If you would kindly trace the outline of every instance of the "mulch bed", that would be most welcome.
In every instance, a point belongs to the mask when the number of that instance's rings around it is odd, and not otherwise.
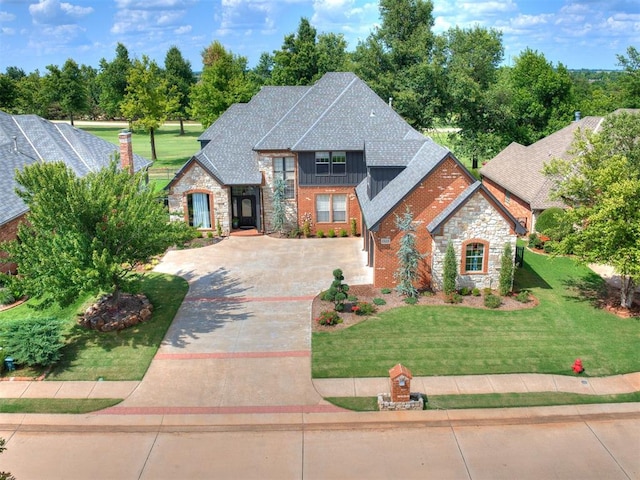
[[[332,326],[321,326],[316,320],[322,311],[333,310],[333,303],[321,300],[319,294],[312,302],[312,325],[313,331],[333,331],[349,327],[365,320],[371,316],[357,315],[351,312],[351,306],[358,302],[345,302],[345,311],[340,313],[343,323]],[[380,306],[376,306],[377,314],[398,307],[407,306],[403,297],[394,291],[388,294],[383,294],[379,288],[375,288],[371,285],[350,285],[349,294],[356,296],[359,302],[373,303],[373,298],[383,298],[387,304]],[[439,292],[431,295],[420,295],[417,305],[442,305],[454,308],[459,306],[486,309],[483,296],[474,296],[470,295],[462,297],[462,303],[456,304],[445,303],[443,294]],[[532,308],[538,305],[538,300],[530,293],[530,301],[526,303],[519,302],[514,297],[501,297],[502,305],[494,310],[516,310]]]

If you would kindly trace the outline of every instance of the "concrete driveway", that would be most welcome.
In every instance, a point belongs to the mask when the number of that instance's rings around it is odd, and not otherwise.
[[[343,268],[347,284],[371,283],[371,270],[365,266],[366,258],[362,248],[362,240],[356,238],[291,240],[261,237],[230,237],[215,245],[198,249],[170,251],[155,270],[181,276],[189,282],[189,291],[145,377],[133,394],[115,409],[142,411],[164,407],[184,409],[184,413],[207,412],[244,412],[269,411],[263,407],[273,407],[273,411],[314,411],[309,406],[328,407],[313,387],[310,372],[311,301],[316,294],[330,285],[334,268]]]

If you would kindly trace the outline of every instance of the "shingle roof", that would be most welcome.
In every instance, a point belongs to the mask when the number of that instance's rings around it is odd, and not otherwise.
[[[199,138],[210,142],[193,157],[211,172],[216,172],[217,179],[226,185],[244,185],[261,183],[262,178],[257,163],[257,151],[317,151],[330,150],[363,151],[366,144],[382,141],[395,142],[399,147],[405,138],[409,141],[407,148],[414,153],[426,138],[409,125],[354,74],[349,72],[335,73],[326,74],[312,86],[300,87],[264,87],[247,104],[234,104],[210,126]],[[387,147],[378,146],[373,154],[375,163],[393,165],[398,161],[403,167],[412,155],[400,159],[398,153]]]
[[[425,138],[422,146],[409,162],[406,168],[391,181],[371,200],[367,193],[367,179],[363,180],[356,188],[356,192],[364,219],[368,229],[375,232],[381,220],[387,216],[428,174],[450,154],[449,150],[437,144],[431,140]]]
[[[480,169],[481,175],[500,185],[522,199],[529,203],[532,209],[543,209],[562,204],[549,199],[551,188],[553,184],[542,172],[543,165],[554,158],[568,158],[577,129],[596,131],[600,128],[603,117],[585,117],[527,147],[514,143],[510,145]]]
[[[15,172],[33,163],[63,161],[79,176],[83,176],[92,171],[96,171],[108,165],[114,153],[119,152],[119,146],[112,144],[93,135],[63,123],[56,124],[35,115],[10,115],[0,111],[0,225],[5,223],[27,212],[28,208],[16,194]],[[138,170],[151,164],[150,161],[138,155],[134,155],[134,168]]]

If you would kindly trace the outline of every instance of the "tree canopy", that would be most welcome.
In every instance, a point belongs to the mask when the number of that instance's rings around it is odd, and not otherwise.
[[[55,303],[65,306],[76,300],[80,295],[104,291],[117,293],[128,288],[132,270],[184,237],[187,227],[183,222],[169,223],[166,210],[155,193],[145,184],[143,172],[132,175],[117,169],[117,164],[114,160],[109,167],[80,178],[63,163],[36,163],[17,173],[18,193],[29,208],[28,221],[19,224],[18,239],[2,246],[9,254],[9,261],[17,262],[21,287],[25,294],[42,300],[43,305]]]
[[[165,67],[164,74],[170,89],[173,89],[177,97],[178,107],[173,114],[180,120],[180,134],[184,136],[184,119],[188,118],[188,111],[190,90],[196,81],[190,62],[183,57],[178,47],[172,46],[167,52],[164,63]]]
[[[555,181],[554,196],[562,200],[570,207],[566,214],[566,225],[570,226],[570,233],[559,242],[557,248],[560,253],[574,253],[585,262],[610,264],[622,278],[621,305],[628,308],[632,304],[635,285],[640,284],[640,165],[637,161],[640,148],[637,132],[640,127],[640,114],[619,113],[611,116],[604,121],[601,132],[595,133],[588,131],[580,132],[575,139],[572,159],[555,159],[545,166],[545,173]]]

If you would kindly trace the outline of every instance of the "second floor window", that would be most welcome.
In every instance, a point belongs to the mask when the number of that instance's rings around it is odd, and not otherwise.
[[[322,176],[331,175],[346,175],[346,152],[342,151],[343,152],[316,152],[315,157],[316,175]]]
[[[291,199],[295,198],[295,172],[294,157],[280,157],[278,158],[274,158],[274,178],[281,178],[286,182],[285,197]]]

